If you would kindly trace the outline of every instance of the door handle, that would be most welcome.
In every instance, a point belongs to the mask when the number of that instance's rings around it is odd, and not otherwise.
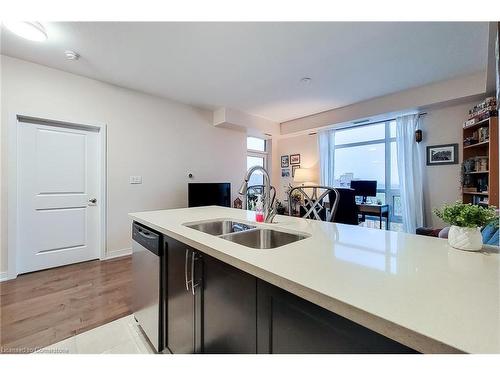
[[[95,198],[90,199],[88,201],[90,206],[91,205],[96,205],[97,201],[97,199]]]
[[[189,249],[186,249],[185,252],[185,282],[186,290],[189,291],[189,287],[188,272],[189,253]]]

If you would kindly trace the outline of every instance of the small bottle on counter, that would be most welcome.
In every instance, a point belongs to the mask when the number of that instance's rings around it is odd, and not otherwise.
[[[261,195],[257,195],[256,210],[255,208],[256,218],[256,222],[264,222],[263,204]]]

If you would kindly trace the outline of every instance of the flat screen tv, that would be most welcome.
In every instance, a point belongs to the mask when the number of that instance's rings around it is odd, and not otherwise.
[[[231,192],[230,183],[188,183],[188,207],[194,207],[214,205],[227,207],[231,207]]]

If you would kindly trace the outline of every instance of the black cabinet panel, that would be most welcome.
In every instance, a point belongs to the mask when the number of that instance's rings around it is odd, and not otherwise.
[[[259,280],[258,289],[258,353],[298,354],[303,353],[329,353],[333,354],[350,353],[413,353],[413,350],[355,323],[285,291]]]
[[[167,347],[173,354],[184,353],[195,353],[195,299],[191,291],[186,290],[185,276],[186,256],[186,252],[188,252],[188,263],[192,254],[192,250],[186,245],[169,237],[165,237],[165,247],[167,262],[167,314],[166,318],[167,322],[166,327]]]
[[[204,276],[202,313],[203,327],[202,339],[204,353],[236,353],[245,354],[256,353],[256,278],[244,272],[211,257],[203,254],[203,276]]]
[[[191,248],[184,244],[171,238],[165,237],[166,274],[167,286],[166,327],[167,347],[173,353],[281,353],[286,354],[314,353],[414,353],[413,350],[342,317],[259,279],[225,263]],[[186,275],[189,282],[192,276],[196,286],[193,294],[191,283],[186,290]]]

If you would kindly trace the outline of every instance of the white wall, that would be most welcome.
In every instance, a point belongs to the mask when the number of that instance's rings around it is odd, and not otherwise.
[[[130,247],[130,223],[127,212],[187,206],[187,182],[222,181],[232,182],[233,199],[246,169],[246,134],[232,130],[213,127],[212,122],[212,113],[179,103],[111,85],[13,58],[1,56],[1,135],[2,186],[1,195],[1,234],[0,271],[5,271],[7,266],[7,158],[8,118],[14,114],[31,114],[50,119],[59,119],[84,124],[101,123],[107,124],[108,150],[108,228],[107,253]],[[128,180],[130,175],[143,175],[143,185],[129,185]],[[188,180],[187,173],[193,173],[194,179]]]
[[[427,145],[458,143],[460,148],[462,133],[462,125],[466,118],[469,110],[479,101],[472,101],[463,104],[428,110],[426,116],[422,117],[423,140],[420,144],[422,151],[424,199],[425,221],[427,226],[442,227],[446,225],[432,214],[432,209],[441,205],[461,199],[460,188],[460,172],[462,157],[461,150],[459,154],[459,164],[455,165],[433,166],[426,166],[425,154]],[[301,165],[307,168],[311,167],[319,174],[319,158],[317,142],[317,135],[299,135],[294,137],[282,138],[277,141],[278,152],[273,155],[277,163],[281,155],[300,153],[302,158]],[[277,177],[275,174],[275,182]]]
[[[445,203],[450,203],[461,199],[460,180],[462,156],[461,148],[462,136],[462,126],[467,117],[469,109],[480,101],[472,101],[467,103],[428,111],[428,114],[422,118],[423,141],[420,144],[422,148],[424,179],[424,206],[425,222],[427,226],[436,227],[443,227],[447,225],[431,213],[432,209],[440,206]],[[431,166],[426,166],[426,146],[429,146],[450,143],[459,143],[459,164],[455,165]]]

